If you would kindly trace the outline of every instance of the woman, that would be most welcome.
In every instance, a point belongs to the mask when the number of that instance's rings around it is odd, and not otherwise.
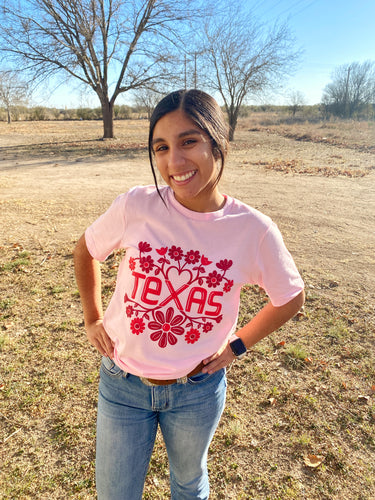
[[[99,499],[140,499],[158,426],[162,432],[169,458],[172,500],[207,499],[209,495],[207,464],[208,448],[224,408],[226,386],[225,367],[236,359],[241,359],[249,348],[282,325],[300,309],[304,300],[302,280],[275,224],[265,215],[220,191],[219,182],[224,167],[228,143],[228,129],[220,107],[211,96],[198,90],[172,92],[158,104],[151,118],[149,136],[149,153],[155,186],[136,187],[118,197],[105,214],[92,224],[78,242],[75,252],[76,277],[81,296],[88,339],[103,356],[100,379],[97,428],[96,480]],[[247,283],[258,284],[267,291],[270,301],[253,319],[235,334],[241,287]],[[118,247],[127,250],[119,268],[115,292],[104,315],[102,311],[99,263]],[[154,164],[167,186],[158,187]]]

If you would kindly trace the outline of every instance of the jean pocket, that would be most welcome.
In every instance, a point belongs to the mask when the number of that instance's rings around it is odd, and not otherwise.
[[[219,381],[224,376],[225,379],[226,375],[226,370],[227,369],[223,368],[211,374],[201,372],[196,375],[192,376],[188,378],[188,383],[191,385],[196,385],[205,383],[212,380],[214,382],[217,377]]]
[[[190,377],[188,377],[188,383],[192,385],[194,385],[202,383],[208,380],[212,375],[213,374],[203,373],[201,372],[197,374]]]
[[[117,378],[121,377],[124,373],[122,369],[115,364],[113,360],[107,357],[103,357],[101,367],[104,373],[109,376],[113,378]]]

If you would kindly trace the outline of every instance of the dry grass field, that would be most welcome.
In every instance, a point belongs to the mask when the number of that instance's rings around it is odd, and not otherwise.
[[[289,124],[272,115],[256,114],[240,121],[221,189],[270,215],[279,226],[305,280],[307,297],[304,311],[278,331],[257,345],[242,362],[234,364],[228,374],[228,397],[226,409],[210,451],[211,499],[306,499],[369,500],[375,498],[375,123],[338,122]],[[107,208],[116,195],[134,185],[152,183],[146,152],[147,121],[116,121],[117,140],[101,141],[101,122],[19,122],[0,125],[0,499],[95,499],[94,446],[99,356],[86,342],[78,293],[73,275],[72,248],[86,227]],[[144,499],[169,499],[168,466],[164,446],[158,437],[146,483]],[[243,290],[239,324],[246,321],[268,300],[259,288],[248,286]],[[103,263],[103,295],[106,303],[112,292],[120,256],[116,254]]]

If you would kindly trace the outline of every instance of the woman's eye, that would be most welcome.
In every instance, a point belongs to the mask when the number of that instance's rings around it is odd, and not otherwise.
[[[167,146],[163,145],[161,145],[155,148],[155,153],[160,152],[167,150]]]
[[[198,141],[195,139],[186,139],[183,143],[183,145],[187,145],[188,146],[196,143]]]

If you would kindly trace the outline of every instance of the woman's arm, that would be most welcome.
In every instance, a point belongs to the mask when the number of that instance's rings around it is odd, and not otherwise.
[[[103,326],[103,311],[101,293],[101,276],[100,265],[98,261],[93,259],[87,248],[85,237],[83,234],[78,242],[74,251],[74,260],[76,280],[80,294],[83,310],[85,326],[89,342],[103,355],[113,357],[113,344]]]
[[[279,328],[297,313],[304,303],[304,292],[302,292],[283,306],[276,307],[269,303],[258,312],[254,318],[237,332],[236,335],[241,338],[247,348],[248,349],[268,335]],[[206,367],[201,371],[212,373],[230,364],[236,358],[228,343],[212,356],[204,360]]]

